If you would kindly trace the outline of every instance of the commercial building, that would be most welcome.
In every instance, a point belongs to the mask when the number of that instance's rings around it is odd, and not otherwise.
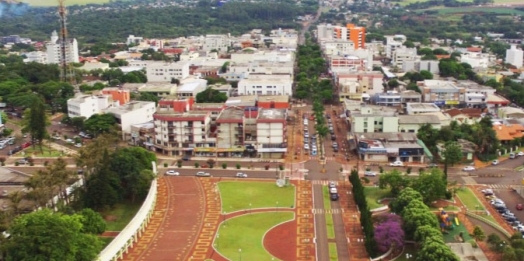
[[[174,79],[182,80],[189,76],[189,68],[190,62],[157,62],[153,63],[146,63],[146,71],[148,82],[170,82]]]
[[[395,35],[391,36],[385,36],[386,40],[386,47],[385,45],[386,52],[386,56],[391,59],[393,58],[393,55],[395,51],[403,46],[403,44],[406,40],[407,39],[405,35]]]
[[[417,49],[415,48],[409,48],[402,46],[403,47],[396,48],[394,52],[393,51],[392,64],[395,66],[402,68],[405,61],[412,61],[417,59]]]
[[[104,109],[106,109],[112,106],[119,106],[118,102],[113,101],[110,95],[81,95],[67,100],[68,112],[68,117],[84,117],[87,119],[91,117],[92,115],[100,113]]]
[[[112,114],[120,125],[124,136],[131,133],[131,126],[137,124],[149,122],[153,120],[153,115],[156,109],[155,102],[139,101],[133,101],[128,103],[121,106],[115,107],[111,107],[102,111],[106,113]]]
[[[58,35],[56,31],[52,31],[50,42],[46,43],[47,61],[50,64],[60,64],[63,59],[61,49],[61,40]],[[65,43],[65,50],[66,48],[65,57],[65,62],[70,63],[79,63],[78,43],[76,39],[68,39],[67,43]]]
[[[398,132],[402,132],[417,133],[420,127],[425,124],[430,124],[433,128],[438,129],[442,128],[440,119],[435,115],[430,115],[419,114],[415,115],[399,115],[398,118],[399,122],[398,124],[399,128]]]
[[[47,58],[48,60],[48,56],[47,53],[39,51],[33,51],[35,52],[30,52],[25,54],[26,58],[22,61],[26,62],[24,63],[35,62],[43,64],[47,64],[48,63]]]
[[[195,98],[197,94],[207,89],[207,80],[199,79],[193,79],[193,80],[186,82],[181,83],[181,85],[177,87],[176,93],[177,97],[182,98],[192,97]]]
[[[420,60],[417,59],[413,60],[404,60],[401,67],[404,72],[409,72],[414,71],[419,72],[423,70],[431,72],[433,74],[439,74],[439,61],[437,60]]]
[[[407,103],[406,106],[406,111],[408,115],[414,115],[424,113],[440,112],[441,110],[436,104],[432,103]]]
[[[216,138],[210,135],[210,124],[211,120],[209,112],[199,111],[191,111],[180,113],[167,108],[159,108],[153,116],[155,125],[155,138],[154,145],[157,151],[169,156],[187,155],[208,156],[213,156],[215,153]]]
[[[244,109],[237,107],[230,107],[223,110],[219,115],[216,121],[217,127],[217,151],[219,157],[242,157],[245,149],[244,144]]]
[[[261,109],[258,114],[258,118],[256,120],[256,127],[257,137],[256,142],[257,146],[256,150],[260,157],[263,158],[282,159],[287,150],[287,109]]]
[[[493,87],[481,85],[475,82],[467,80],[463,81],[457,81],[456,84],[457,87],[465,89],[465,95],[464,100],[465,104],[469,107],[473,107],[484,108],[487,106],[488,98],[491,95],[495,95],[496,90]]]
[[[249,79],[244,79],[238,82],[238,95],[285,95],[292,96],[292,88],[293,80],[291,75],[250,75]]]
[[[451,81],[435,80],[425,80],[423,81],[417,82],[417,85],[421,91],[424,102],[429,102],[437,104],[438,106],[451,105],[449,106],[457,105],[464,102],[465,98],[465,89],[462,87],[458,87],[455,83]]]
[[[377,132],[398,132],[398,113],[394,110],[385,107],[366,105],[368,104],[362,104],[360,108],[360,112],[356,111],[352,111],[350,115],[351,123],[351,131],[360,133]]]
[[[290,108],[290,97],[286,95],[280,95],[278,96],[258,96],[257,106],[260,108],[271,109],[286,109]]]
[[[230,39],[228,35],[206,35],[204,41],[203,50],[208,51],[216,50],[220,52],[226,52],[231,45],[231,43]]]
[[[370,162],[388,162],[401,161],[407,163],[423,163],[426,158],[423,145],[417,138],[415,133],[355,133],[357,148],[360,160]]]
[[[514,66],[517,68],[521,68],[523,66],[524,52],[522,49],[517,49],[517,46],[515,45],[511,45],[510,49],[506,50],[506,55],[505,62]]]
[[[321,24],[317,26],[317,35],[319,40],[341,39],[342,40],[353,41],[355,49],[365,48],[366,27],[360,27],[350,23],[345,26],[334,26],[330,24]]]

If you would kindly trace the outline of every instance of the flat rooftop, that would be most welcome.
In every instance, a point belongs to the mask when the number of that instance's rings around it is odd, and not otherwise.
[[[186,83],[178,87],[177,92],[192,92],[196,90],[200,85],[200,82],[189,82],[191,83]]]
[[[139,87],[138,91],[143,92],[160,92],[171,91],[172,89],[177,87],[177,84],[165,83],[155,82],[157,83],[148,83],[144,84],[140,87]]]
[[[451,81],[433,80],[425,80],[424,82],[424,86],[425,88],[434,89],[448,89],[450,90],[454,89],[459,89],[455,83]]]
[[[109,113],[119,115],[127,113],[136,110],[140,109],[146,106],[151,106],[153,103],[153,108],[155,107],[154,102],[144,101],[132,101],[128,103],[118,107],[112,107],[105,110],[106,113]]]
[[[421,115],[422,114],[418,114],[416,115],[399,115],[399,124],[423,124],[427,123],[434,124],[440,124],[441,122],[438,116],[434,115],[427,114]]]
[[[226,106],[254,106],[257,100],[257,96],[255,95],[247,95],[243,96],[229,97],[227,101],[225,102]]]
[[[440,108],[436,105],[432,103],[407,103],[406,106],[411,108],[415,110],[426,110],[430,109],[435,110],[440,110]]]
[[[407,141],[408,142],[415,141],[417,140],[416,133],[398,132],[394,132],[396,133],[355,133],[355,134],[359,141],[364,139],[367,140],[380,140],[384,142],[403,142]]]
[[[224,120],[238,119],[239,120],[243,119],[244,115],[244,110],[242,110],[235,108],[226,108],[228,109],[224,109],[219,115],[217,119],[217,121]]]
[[[287,95],[268,95],[266,96],[258,96],[258,101],[261,102],[289,102],[289,96]]]
[[[284,109],[261,109],[258,114],[258,119],[265,119],[269,120],[274,119],[286,119],[286,110]]]
[[[253,78],[243,79],[239,82],[248,82],[257,83],[261,82],[266,83],[266,82],[273,83],[285,83],[292,82],[291,76],[290,78],[284,78],[286,79],[276,77],[274,78],[263,78],[259,79]],[[284,74],[287,75],[289,74]]]

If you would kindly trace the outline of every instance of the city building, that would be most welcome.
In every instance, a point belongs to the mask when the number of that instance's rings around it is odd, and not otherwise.
[[[172,109],[173,112],[181,112],[179,113],[186,112],[192,110],[192,108],[194,103],[194,99],[193,97],[185,98],[181,98],[174,96],[167,96],[163,98],[158,102],[158,108],[163,108]]]
[[[132,101],[128,103],[121,106],[107,108],[102,111],[106,113],[112,114],[120,125],[124,136],[131,133],[131,126],[137,124],[149,122],[153,120],[153,114],[155,113],[156,107],[155,102],[141,101]]]
[[[195,79],[186,82],[182,82],[180,86],[179,85],[176,91],[176,94],[179,98],[192,97],[196,98],[196,95],[201,92],[207,89],[207,80],[199,79]]]
[[[416,133],[422,125],[426,124],[430,124],[434,129],[441,129],[441,122],[438,116],[427,114],[429,115],[419,114],[416,115],[398,115],[398,125],[399,127],[398,132],[404,133],[402,132]]]
[[[483,112],[481,109],[473,108],[468,108],[458,109],[454,108],[449,110],[444,111],[445,114],[449,115],[451,121],[455,121],[459,124],[473,124],[480,121],[482,117]]]
[[[208,88],[213,88],[211,89],[221,92],[219,93],[223,93],[228,97],[235,95],[233,94],[238,94],[238,92],[236,88],[234,89],[231,84],[224,84],[216,83],[218,84],[209,85]]]
[[[257,99],[258,99],[257,95],[247,95],[243,96],[229,97],[225,104],[226,107],[238,107],[242,108],[251,107],[255,107],[257,104]]]
[[[406,40],[407,39],[405,35],[395,35],[391,36],[385,36],[386,40],[386,47],[385,45],[386,52],[386,56],[391,59],[393,59],[393,55],[395,51],[403,46],[403,44]]]
[[[249,79],[243,79],[238,82],[238,95],[285,95],[292,96],[292,89],[293,79],[291,75],[250,75]]]
[[[350,23],[345,26],[336,26],[329,24],[323,24],[317,25],[317,38],[321,41],[325,39],[327,40],[338,39],[350,41],[354,42],[354,48],[357,49],[361,48],[365,48],[365,44],[366,28],[364,27],[360,27]]]
[[[407,103],[406,106],[406,111],[408,115],[414,115],[418,114],[436,112],[440,112],[441,110],[436,104],[432,103]]]
[[[396,66],[400,68],[403,68],[403,64],[405,61],[409,61],[416,60],[417,58],[417,49],[415,48],[409,48],[402,46],[403,47],[396,48],[394,52],[393,51],[392,63],[395,67]]]
[[[136,37],[133,35],[129,35],[126,41],[126,44],[129,45],[138,45],[144,40],[143,37]]]
[[[383,74],[379,72],[373,71],[360,71],[358,72],[352,72],[335,74],[335,84],[339,87],[340,91],[339,95],[341,100],[346,99],[368,100],[374,94],[383,92]]]
[[[518,139],[524,137],[524,126],[520,124],[502,124],[498,123],[500,124],[495,124],[493,125],[493,129],[495,132],[498,140],[503,144],[510,144],[511,140]]]
[[[475,82],[468,80],[460,80],[455,83],[457,87],[465,89],[465,96],[464,103],[469,107],[476,107],[483,108],[487,106],[487,100],[490,95],[495,95],[496,90],[489,86],[481,85]]]
[[[407,164],[412,163],[424,163],[426,157],[424,152],[424,148],[416,136],[416,133],[404,132],[396,132],[392,133],[356,133],[354,135],[360,160],[370,162],[388,162],[401,161]]]
[[[194,103],[191,108],[191,110],[196,111],[210,112],[211,122],[213,126],[216,122],[216,120],[221,111],[225,108],[225,104],[223,103]]]
[[[286,109],[290,108],[290,97],[286,95],[279,95],[277,96],[258,96],[257,106],[260,108],[269,109]]]
[[[178,88],[177,84],[165,83],[159,82],[155,82],[153,83],[149,82],[147,83],[131,84],[127,83],[123,85],[122,89],[127,89],[131,91],[136,91],[140,93],[149,93],[156,96],[161,97],[169,96],[172,95],[176,95]]]
[[[425,80],[416,83],[422,93],[423,101],[427,103],[429,102],[437,104],[438,106],[451,105],[451,106],[458,105],[465,102],[465,89],[462,87],[458,87],[455,83],[451,81],[437,80]]]
[[[168,108],[159,108],[153,116],[155,127],[155,137],[154,144],[156,151],[169,156],[193,155],[198,156],[216,156],[216,151],[215,147],[216,143],[216,139],[210,132],[210,124],[211,120],[209,112],[201,111],[175,112]]]
[[[111,95],[113,101],[118,101],[120,105],[123,105],[129,102],[130,102],[130,91],[128,90],[124,90],[120,88],[112,87],[107,87],[103,89],[102,90],[102,94],[109,95]]]
[[[237,107],[230,107],[223,110],[219,115],[216,121],[217,127],[217,147],[218,157],[242,157],[245,149],[244,144],[244,120],[245,110],[241,108]]]
[[[68,116],[72,118],[73,117],[84,117],[87,119],[94,115],[102,112],[102,110],[106,109],[112,106],[119,106],[118,102],[113,101],[110,95],[82,95],[72,98],[67,101],[68,111]]]
[[[60,64],[62,60],[61,45],[61,41],[56,31],[52,31],[50,42],[46,43],[47,61],[50,64]],[[65,45],[66,49],[65,58],[67,63],[79,63],[79,59],[78,44],[76,39],[69,39]]]
[[[226,52],[231,45],[230,37],[227,35],[206,35],[204,41],[203,50],[208,51],[216,50],[217,51],[222,52]]]
[[[154,146],[155,132],[155,127],[154,122],[149,122],[131,125],[130,130],[131,128],[131,137],[128,144],[135,146],[140,146],[145,148],[148,150],[155,150]]]
[[[257,146],[256,150],[260,158],[282,159],[287,150],[287,109],[267,109],[263,108],[258,113],[258,117],[256,120],[256,131],[257,135],[256,142]]]
[[[461,55],[460,60],[462,63],[466,63],[470,65],[472,68],[476,68],[487,69],[490,64],[490,61],[495,58],[491,55],[487,53],[473,52],[466,52]]]
[[[404,72],[410,72],[412,71],[419,72],[423,70],[431,72],[433,74],[439,74],[439,61],[437,60],[421,60],[416,59],[412,60],[404,60],[401,67]]]
[[[189,68],[190,62],[156,62],[154,63],[146,63],[146,71],[148,82],[170,82],[174,79],[182,80],[189,76]]]
[[[506,55],[505,62],[514,66],[517,68],[521,68],[524,64],[523,65],[524,55],[524,51],[521,49],[517,49],[517,46],[515,45],[511,45],[510,49],[506,50]]]
[[[324,54],[329,56],[330,55],[345,55],[355,50],[355,44],[353,41],[338,39],[331,39],[329,40],[321,41],[320,45]]]
[[[359,111],[355,111],[350,113],[351,123],[351,131],[360,133],[377,132],[398,132],[399,129],[398,124],[398,113],[394,110],[389,109],[385,107],[375,106],[371,106],[366,104],[362,104]]]
[[[47,64],[48,63],[47,59],[48,57],[47,53],[39,51],[33,51],[35,52],[30,52],[25,54],[26,58],[22,61],[26,62],[24,63],[35,62],[43,64]]]
[[[21,40],[22,38],[18,35],[11,35],[9,36],[0,37],[0,43],[3,44],[11,44],[9,43],[15,44],[23,42]]]

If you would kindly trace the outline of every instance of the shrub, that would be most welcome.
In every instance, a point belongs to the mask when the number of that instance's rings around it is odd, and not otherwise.
[[[0,162],[1,166],[5,166],[5,162],[1,162],[1,164]]]
[[[477,242],[473,239],[469,240],[468,243],[470,243],[473,248],[477,248],[478,246]]]
[[[370,171],[372,170],[368,167],[367,169],[366,167],[366,171]]]
[[[412,170],[412,167],[407,167],[406,172],[408,174],[410,174]]]
[[[5,157],[0,157],[0,162],[3,163],[7,160],[6,159]]]
[[[264,169],[265,167],[265,170],[268,170],[270,166],[269,165],[265,165]]]
[[[16,160],[15,165],[15,166],[19,166],[19,164]]]
[[[279,170],[284,170],[284,166],[283,165],[279,165]]]
[[[49,162],[48,161],[44,161],[43,165],[46,166],[47,166]]]
[[[194,163],[195,168],[197,168],[201,165],[197,162]]]
[[[168,167],[168,163],[165,163],[163,164],[165,169],[166,168]]]
[[[209,159],[208,158],[207,163],[209,166],[209,168],[213,168],[214,164],[215,164],[215,160],[211,159]]]
[[[367,177],[362,177],[362,181],[367,184],[371,182],[370,181]]]
[[[384,171],[383,167],[381,166],[379,166],[379,171],[381,175]]]
[[[178,160],[177,163],[178,168],[181,168],[182,166],[182,160]]]
[[[237,163],[236,165],[236,169],[240,169],[241,167],[241,165]]]
[[[223,163],[222,166],[223,169],[226,169],[227,168],[227,164],[225,163]]]
[[[29,166],[34,166],[34,162],[29,162]]]

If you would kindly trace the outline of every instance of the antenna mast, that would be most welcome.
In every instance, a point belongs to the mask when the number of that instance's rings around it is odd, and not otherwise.
[[[60,33],[59,37],[60,45],[60,56],[61,54],[60,63],[60,81],[66,82],[73,83],[73,74],[70,66],[68,62],[69,57],[71,49],[70,45],[70,41],[67,36],[67,11],[65,5],[65,0],[58,0],[59,4],[58,8],[58,12],[60,23]]]

